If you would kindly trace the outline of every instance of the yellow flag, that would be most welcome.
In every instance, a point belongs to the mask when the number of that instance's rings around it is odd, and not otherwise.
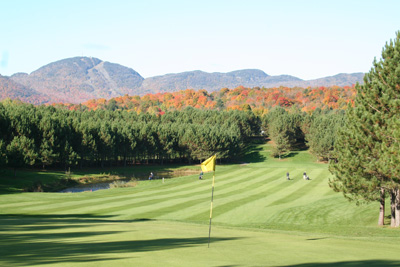
[[[201,168],[203,172],[214,171],[215,171],[216,159],[216,155],[215,155],[202,162],[201,164]]]

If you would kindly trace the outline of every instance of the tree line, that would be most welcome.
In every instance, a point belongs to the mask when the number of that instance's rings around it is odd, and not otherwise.
[[[293,108],[288,111],[281,107],[274,108],[266,115],[260,117],[249,111],[229,110],[231,111],[203,110],[188,107],[181,111],[171,111],[161,115],[130,112],[122,110],[71,110],[64,108],[49,106],[36,106],[16,101],[6,100],[0,103],[0,164],[16,169],[27,166],[64,168],[71,167],[100,166],[125,166],[130,164],[145,163],[183,162],[190,163],[204,159],[215,153],[223,160],[233,160],[239,157],[252,136],[260,134],[261,130],[272,140],[272,156],[282,158],[294,150],[307,148],[322,161],[327,161],[331,158],[337,130],[343,122],[344,110],[317,109],[311,114]]]
[[[1,164],[15,169],[26,166],[38,166],[45,168],[50,166],[66,168],[70,167],[123,165],[140,163],[189,162],[205,159],[213,154],[217,154],[219,159],[224,160],[235,159],[249,141],[251,136],[259,132],[259,120],[252,112],[234,111],[216,111],[187,108],[181,111],[168,112],[161,116],[146,113],[138,114],[134,112],[102,110],[90,111],[71,110],[49,106],[38,106],[10,100],[0,101],[0,142]]]
[[[292,107],[296,107],[302,111],[311,113],[316,109],[346,109],[348,102],[353,102],[356,92],[354,86],[350,86],[310,87],[306,88],[296,87],[291,88],[287,87],[263,88],[258,87],[248,88],[241,86],[233,89],[223,88],[218,91],[208,92],[205,90],[198,90],[188,89],[175,92],[170,92],[131,96],[127,95],[113,98],[107,100],[103,98],[89,100],[81,104],[53,104],[56,106],[65,106],[71,109],[85,109],[94,110],[98,109],[117,110],[126,110],[138,113],[148,113],[161,115],[168,111],[181,110],[189,106],[200,109],[236,110],[251,111],[259,116],[266,114],[276,106],[282,107],[288,110]]]

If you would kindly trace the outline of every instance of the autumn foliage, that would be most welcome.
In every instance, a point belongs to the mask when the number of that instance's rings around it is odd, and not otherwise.
[[[223,88],[218,91],[210,93],[205,90],[197,90],[189,89],[173,92],[151,94],[147,94],[143,96],[133,96],[125,95],[107,100],[103,98],[90,100],[79,105],[69,104],[54,104],[67,106],[70,109],[87,109],[91,110],[102,109],[114,110],[116,109],[132,111],[138,113],[146,113],[162,115],[168,111],[180,110],[189,106],[200,109],[237,110],[252,110],[255,114],[260,115],[266,114],[272,108],[278,106],[288,109],[294,106],[303,111],[307,112],[311,112],[317,108],[326,109],[345,109],[348,103],[354,101],[356,91],[354,87],[347,86],[343,87],[334,86],[330,87],[303,88],[299,87],[259,88],[260,87],[248,88],[241,86],[233,89]]]

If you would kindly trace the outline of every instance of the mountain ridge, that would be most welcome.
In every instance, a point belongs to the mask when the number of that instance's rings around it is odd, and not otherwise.
[[[126,94],[131,95],[142,95],[150,93],[157,93],[172,92],[187,89],[204,89],[211,92],[226,88],[235,88],[239,86],[250,87],[264,87],[269,88],[283,86],[290,87],[343,86],[349,86],[362,81],[364,73],[342,73],[335,75],[307,81],[290,75],[278,75],[272,76],[259,69],[245,69],[228,72],[214,72],[210,73],[199,70],[189,71],[178,73],[172,73],[151,77],[145,79],[137,72],[131,68],[115,63],[108,62],[92,57],[74,57],[60,60],[47,64],[30,73],[16,73],[10,76],[0,76],[0,99],[9,98],[20,98],[24,101],[36,104],[61,102],[70,103],[81,103],[91,99],[100,98],[108,99]],[[15,92],[10,91],[13,87]]]

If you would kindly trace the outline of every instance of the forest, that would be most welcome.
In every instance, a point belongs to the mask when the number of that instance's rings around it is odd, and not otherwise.
[[[353,103],[355,96],[355,87],[286,88],[246,88],[242,86],[234,89],[223,88],[219,91],[210,93],[205,90],[187,90],[171,93],[148,94],[143,96],[125,96],[109,99],[94,99],[81,104],[59,104],[34,106],[20,101],[7,99],[0,102],[0,165],[15,169],[31,166],[38,168],[73,168],[115,166],[124,166],[136,164],[192,163],[200,161],[215,153],[220,161],[238,161],[251,143],[252,137],[269,138],[272,142],[273,156],[281,158],[289,155],[292,150],[308,148],[320,161],[327,161],[334,157],[332,153],[337,129],[343,122],[344,111],[349,103]]]
[[[218,91],[209,93],[205,90],[198,90],[188,89],[176,92],[168,93],[147,94],[143,96],[131,96],[127,95],[107,100],[103,98],[90,100],[81,104],[52,104],[55,106],[65,106],[71,109],[91,110],[102,109],[115,110],[117,109],[130,111],[138,113],[148,113],[161,115],[168,111],[181,110],[189,106],[194,108],[211,110],[215,109],[222,110],[242,110],[246,111],[251,110],[256,116],[261,116],[266,114],[275,107],[282,107],[286,109],[293,107],[305,112],[310,113],[317,109],[346,109],[348,102],[353,103],[356,95],[356,90],[354,86],[310,87],[306,88],[296,87],[291,88],[287,87],[269,88],[260,87],[248,88],[240,86],[233,89],[223,88]]]
[[[158,113],[145,112],[139,113],[123,109],[70,109],[65,106],[37,106],[9,99],[0,102],[0,142],[1,164],[14,169],[31,166],[45,169],[49,167],[64,168],[100,167],[109,166],[125,166],[134,164],[197,163],[215,153],[220,161],[239,161],[254,137],[264,138],[268,137],[272,140],[274,156],[281,158],[289,155],[292,150],[308,148],[321,160],[325,161],[331,158],[335,137],[335,131],[340,125],[344,113],[342,110],[316,109],[311,114],[294,107],[288,109],[278,106],[272,108],[270,112],[260,116],[249,110],[223,109],[198,109],[190,106],[182,109]]]

